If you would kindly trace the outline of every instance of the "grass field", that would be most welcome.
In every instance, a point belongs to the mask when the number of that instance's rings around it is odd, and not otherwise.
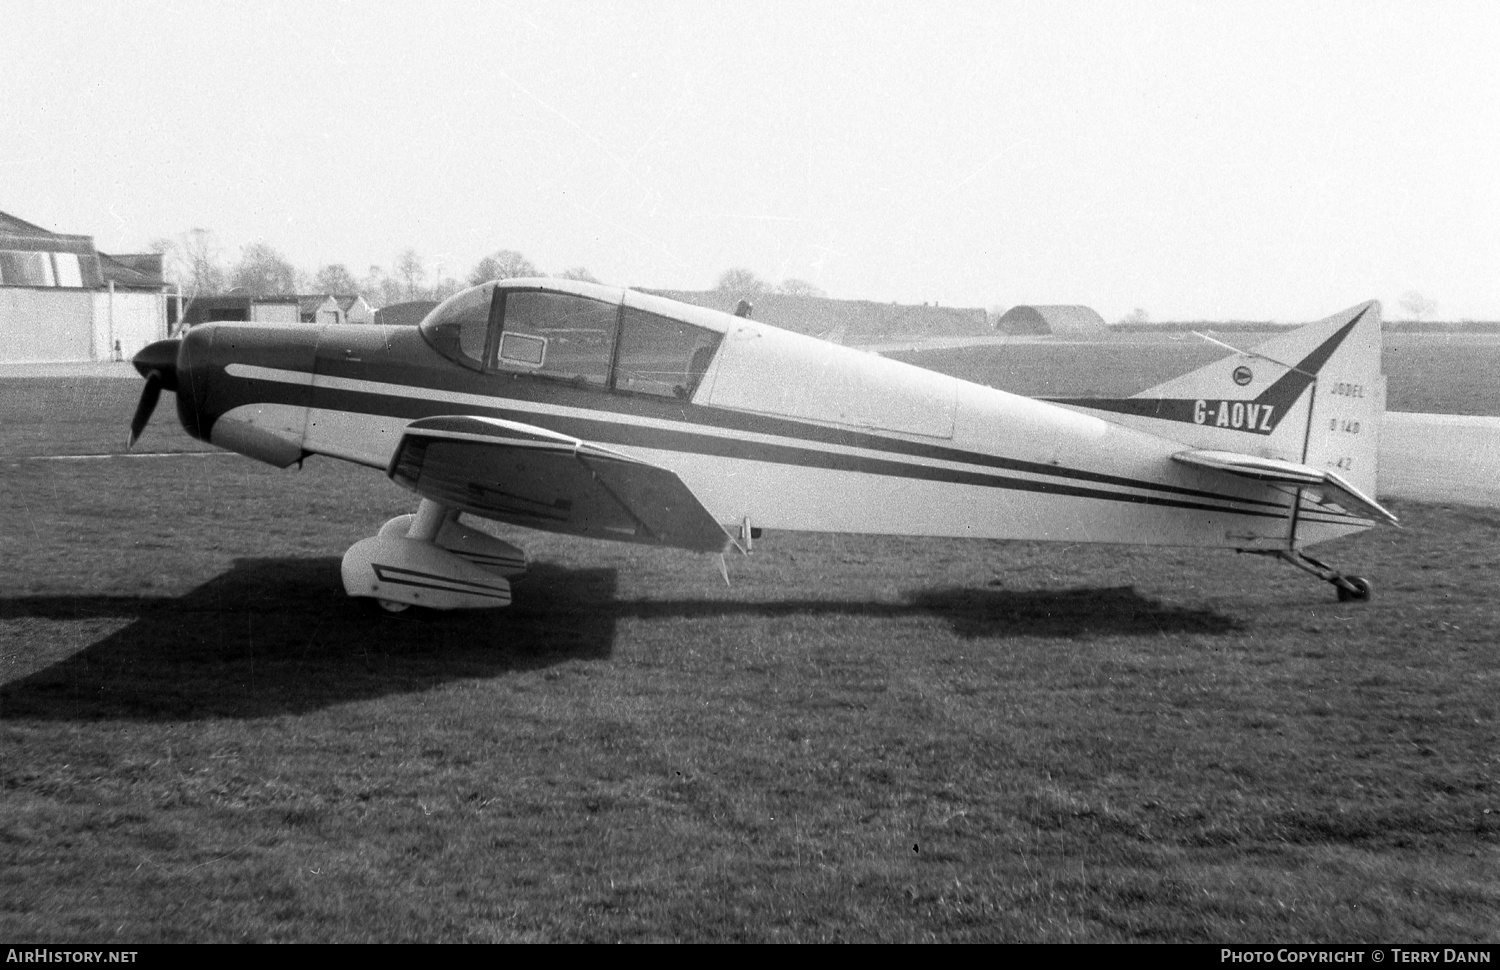
[[[1133,394],[1224,357],[1227,352],[1189,334],[1111,334],[1097,342],[1085,343],[1021,340],[988,346],[892,353],[887,356],[1026,396],[1120,396]],[[1500,336],[1483,334],[1420,334],[1386,333],[1383,368],[1388,380],[1387,409],[1398,411],[1500,416]],[[1251,348],[1266,335],[1236,334],[1224,336],[1234,347]]]
[[[1327,557],[1373,578],[1372,604],[1338,604],[1324,584],[1265,560],[1187,551],[768,534],[723,584],[712,558],[516,532],[537,563],[506,612],[390,618],[342,596],[337,557],[413,499],[376,474],[324,460],[285,473],[230,455],[52,461],[40,456],[118,451],[138,384],[82,379],[0,382],[0,536],[0,937],[38,941],[367,940],[940,940],[1489,941],[1500,938],[1500,724],[1496,718],[1500,513],[1459,507],[1399,506],[1406,530],[1382,530],[1326,547]],[[167,453],[202,448],[172,427],[169,395],[142,447]]]

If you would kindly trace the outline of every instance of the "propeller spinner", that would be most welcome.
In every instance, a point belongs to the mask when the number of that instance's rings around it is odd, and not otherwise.
[[[147,381],[130,425],[129,447],[133,447],[148,423],[157,404],[162,390],[176,391],[178,387],[177,374],[177,361],[182,342],[181,338],[171,338],[151,343],[142,349],[132,360],[132,364]]]

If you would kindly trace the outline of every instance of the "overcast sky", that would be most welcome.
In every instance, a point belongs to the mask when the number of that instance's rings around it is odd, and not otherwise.
[[[358,275],[414,247],[435,271],[461,278],[488,251],[518,249],[547,271],[583,265],[608,283],[706,289],[726,267],[743,266],[772,281],[801,277],[840,297],[976,306],[1084,302],[1113,320],[1140,306],[1154,319],[1312,319],[1375,296],[1398,318],[1404,293],[1426,294],[1444,319],[1500,319],[1500,3],[1421,3],[589,3],[82,3],[0,1],[0,209],[56,231],[92,234],[103,251],[130,252],[197,226],[214,230],[230,263],[245,243],[267,241],[305,269],[340,261]]]

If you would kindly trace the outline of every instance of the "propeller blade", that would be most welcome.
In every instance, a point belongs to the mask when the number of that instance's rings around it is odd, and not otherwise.
[[[150,419],[159,400],[163,383],[161,374],[153,369],[146,377],[145,387],[131,422],[130,429],[129,447],[133,448]]]
[[[152,342],[133,356],[132,364],[147,381],[130,426],[129,446],[133,448],[150,419],[158,402],[163,389],[176,392],[178,385],[177,367],[179,354],[183,344],[181,336]]]

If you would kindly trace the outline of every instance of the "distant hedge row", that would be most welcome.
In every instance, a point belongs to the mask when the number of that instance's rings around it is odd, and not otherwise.
[[[1185,332],[1211,330],[1218,333],[1239,332],[1272,332],[1292,328],[1302,324],[1246,321],[1216,322],[1201,321],[1197,322],[1172,322],[1116,323],[1109,326],[1110,331],[1151,333],[1164,332]],[[1500,333],[1500,321],[1467,321],[1449,322],[1393,321],[1383,321],[1382,330],[1389,332],[1465,333]]]

